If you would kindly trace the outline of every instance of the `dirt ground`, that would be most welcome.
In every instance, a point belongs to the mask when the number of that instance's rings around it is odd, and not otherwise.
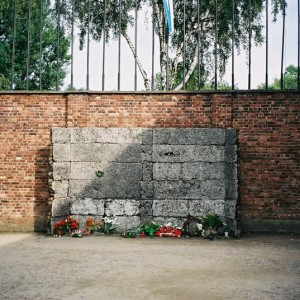
[[[210,241],[198,238],[146,238],[126,239],[115,236],[96,236],[80,238],[71,238],[67,237],[57,238],[36,234],[0,234],[0,299],[143,299],[273,299],[300,299],[300,235],[247,235],[239,239],[231,239]]]

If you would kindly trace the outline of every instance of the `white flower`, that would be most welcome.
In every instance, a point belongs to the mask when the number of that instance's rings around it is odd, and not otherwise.
[[[203,228],[203,225],[201,223],[197,223],[199,224],[196,224],[196,226],[199,232],[200,231],[201,232]]]

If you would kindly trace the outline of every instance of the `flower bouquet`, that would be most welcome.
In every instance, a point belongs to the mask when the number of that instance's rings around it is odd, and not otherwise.
[[[63,219],[56,223],[55,222],[54,229],[54,235],[57,236],[61,236],[66,234],[70,234],[74,231],[78,229],[79,229],[79,221],[74,218],[75,217],[69,216],[65,219]]]

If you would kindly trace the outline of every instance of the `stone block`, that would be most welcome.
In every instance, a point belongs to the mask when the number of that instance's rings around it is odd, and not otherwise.
[[[225,183],[226,189],[225,198],[228,199],[237,199],[238,197],[238,181],[236,180],[226,180]]]
[[[236,145],[237,135],[237,133],[235,129],[226,129],[225,132],[225,139],[226,145]]]
[[[71,170],[70,166],[70,162],[54,162],[53,165],[53,179],[56,180],[68,180],[70,177]]]
[[[124,145],[116,144],[71,144],[71,158],[72,162],[78,161],[79,162],[99,162],[103,161],[118,162],[141,162],[141,145],[137,144],[127,144],[129,145],[123,144]]]
[[[81,199],[79,198],[75,198],[71,201],[70,210],[72,215],[97,215],[97,207],[95,204],[95,203],[92,198],[85,198]]]
[[[208,199],[224,199],[225,195],[225,186],[223,180],[208,180],[204,181],[193,180],[189,181],[164,181],[154,182],[154,199],[198,199],[204,197]]]
[[[70,202],[71,202],[70,198],[66,198],[68,197],[64,198],[55,198],[52,203],[52,217],[63,217],[69,215],[70,215]]]
[[[145,181],[140,183],[141,193],[141,199],[153,199],[154,191],[154,185],[152,181]]]
[[[220,146],[212,145],[210,146],[195,146],[194,159],[195,157],[194,161],[213,162],[211,163],[219,162],[223,162],[225,158],[225,148],[224,146]]]
[[[142,162],[152,162],[152,146],[150,145],[142,145],[141,148],[141,158]]]
[[[192,216],[200,218],[204,216],[209,213],[214,213],[220,216],[224,217],[225,212],[224,211],[224,200],[206,200],[200,199],[198,200],[190,200],[189,203],[189,214]]]
[[[195,146],[189,145],[153,145],[153,152],[152,156],[153,162],[167,162],[171,163],[178,162],[184,162],[195,161]]]
[[[67,180],[63,180],[61,181],[53,181],[52,184],[52,189],[54,193],[55,198],[63,198],[68,197],[68,191],[69,185]]]
[[[143,218],[147,216],[151,216],[152,218],[153,214],[153,200],[140,200],[140,213],[141,219],[143,216]]]
[[[225,162],[230,163],[238,162],[237,161],[237,146],[233,145],[227,145],[225,148]]]
[[[104,199],[114,199],[112,198],[121,199],[140,198],[140,182],[119,180],[103,181],[99,178],[94,180],[70,180],[70,196],[75,197],[88,197]]]
[[[134,181],[138,181],[142,180],[143,171],[142,168],[142,164],[138,163],[130,163],[96,162],[71,162],[71,179],[97,179],[96,173],[98,170],[104,172],[104,175],[99,179],[106,181],[108,185],[110,180],[121,180]]]
[[[153,130],[151,129],[143,129],[142,138],[142,144],[145,145],[152,145],[153,143]]]
[[[235,163],[226,163],[224,164],[225,168],[225,178],[228,180],[237,180],[237,164]]]
[[[235,200],[226,200],[224,204],[224,208],[225,216],[226,218],[235,219],[236,217],[236,209],[237,201]]]
[[[61,144],[55,143],[57,144],[53,144],[53,161],[62,162],[66,162],[70,161],[70,144]]]
[[[187,217],[188,213],[188,200],[175,201],[173,200],[154,200],[153,203],[153,216],[157,216],[180,217]]]
[[[156,180],[180,180],[182,177],[181,170],[182,172],[182,164],[180,163],[154,163],[153,166],[153,179]]]
[[[52,128],[52,140],[53,144],[66,144],[71,142],[71,132],[69,128]]]
[[[158,144],[163,145],[161,144],[172,145],[225,145],[225,130],[217,128],[201,128],[203,129],[197,128],[157,128],[153,130],[153,144]]]
[[[139,208],[140,202],[136,200],[107,200],[105,204],[105,213],[106,215],[117,216],[134,216],[139,215],[140,211]]]
[[[193,163],[183,163],[182,166],[182,174],[181,178],[185,180],[203,180],[220,179],[224,179],[225,174],[224,173],[224,163],[222,162],[213,163],[201,162],[195,162]]]
[[[145,163],[142,165],[143,171],[143,179],[141,180],[145,181],[149,181],[153,179],[153,164],[151,163]]]
[[[115,230],[116,233],[122,233],[127,229],[136,229],[141,223],[140,217],[138,216],[117,216],[116,219],[117,228]]]

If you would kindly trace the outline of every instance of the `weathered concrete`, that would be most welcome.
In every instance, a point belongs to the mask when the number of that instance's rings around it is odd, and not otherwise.
[[[210,212],[219,214],[223,220],[229,220],[231,224],[235,224],[236,204],[238,194],[236,144],[236,130],[227,130],[219,128],[159,128],[155,129],[133,128],[54,128],[52,132],[53,141],[52,188],[54,196],[52,215],[55,220],[64,213],[78,216],[83,227],[88,216],[101,217],[108,215],[118,216],[124,226],[129,226],[130,220],[136,224],[154,219],[163,222],[172,220],[180,226],[189,215],[199,217]],[[236,229],[235,225],[231,229]]]

